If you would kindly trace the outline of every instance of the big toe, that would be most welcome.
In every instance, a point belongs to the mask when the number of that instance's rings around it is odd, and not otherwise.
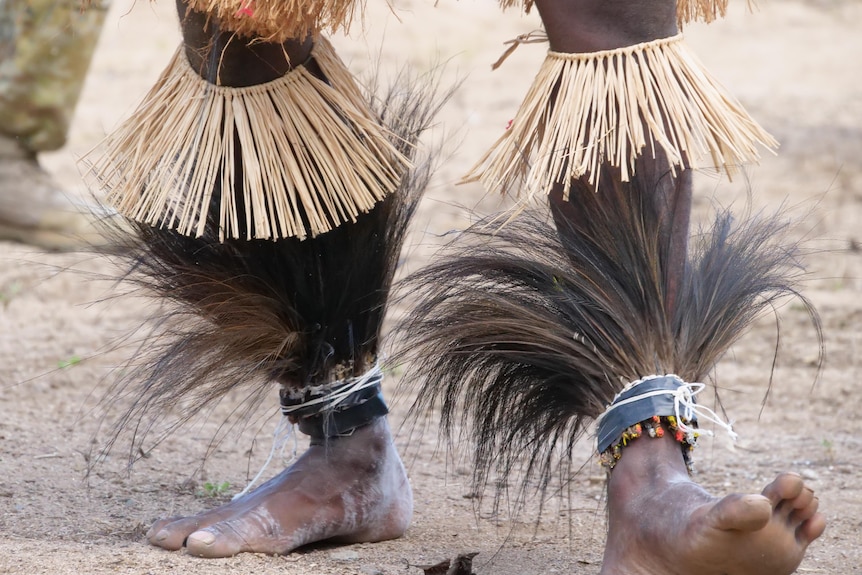
[[[751,532],[762,529],[769,523],[772,512],[772,506],[770,500],[765,496],[752,494],[744,495],[736,494],[727,496],[716,502],[707,515],[707,521],[713,528],[724,531],[729,531],[733,530]]]
[[[147,533],[147,538],[150,544],[170,550],[179,550],[183,545],[188,535],[201,527],[200,522],[192,518],[173,518],[156,521]]]
[[[254,551],[267,552],[267,550],[254,549],[227,523],[221,523],[194,532],[189,535],[186,541],[187,552],[194,556],[210,558],[229,557],[236,555],[244,551]]]

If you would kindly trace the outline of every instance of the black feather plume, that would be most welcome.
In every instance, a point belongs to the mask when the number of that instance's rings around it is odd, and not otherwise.
[[[667,222],[639,178],[627,183],[617,179],[596,193],[583,185],[573,193],[571,209],[578,210],[577,226],[552,203],[554,226],[547,212],[527,211],[501,228],[484,220],[470,228],[448,248],[445,258],[408,278],[405,286],[418,305],[400,329],[400,342],[412,361],[411,372],[404,382],[421,382],[413,409],[418,413],[440,407],[444,431],[451,440],[456,425],[471,431],[476,463],[474,481],[481,492],[494,471],[504,480],[516,471],[524,482],[545,491],[561,454],[564,470],[569,470],[573,447],[589,421],[601,414],[622,386],[645,375],[675,373],[690,382],[701,381],[751,322],[785,295],[799,296],[795,286],[801,274],[796,243],[783,243],[789,224],[778,215],[737,221],[726,211],[719,212],[711,228],[693,237],[683,271],[674,276],[667,241]],[[668,310],[669,290],[678,290],[673,308]],[[810,308],[819,336],[819,324]]]

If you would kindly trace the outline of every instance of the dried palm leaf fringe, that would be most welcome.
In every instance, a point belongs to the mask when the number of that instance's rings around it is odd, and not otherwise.
[[[364,0],[188,0],[189,7],[193,10],[210,14],[216,19],[221,29],[229,30],[250,38],[259,38],[267,42],[281,43],[289,39],[305,37],[309,30],[316,32],[321,30],[333,33],[340,30],[347,33],[358,11],[360,19],[364,13]]]
[[[727,9],[728,0],[677,0],[677,20],[680,27],[687,23],[700,20],[706,23],[709,23],[717,19],[725,17]]]
[[[181,49],[135,113],[99,146],[84,157],[87,180],[107,192],[106,198],[121,213],[136,221],[194,236],[204,235],[214,190],[221,189],[218,218],[220,238],[269,239],[315,236],[353,220],[395,190],[407,159],[392,143],[389,132],[378,122],[355,82],[327,41],[320,37],[312,54],[328,83],[317,78],[300,65],[281,78],[265,84],[241,88],[215,86],[199,77],[190,67]]]
[[[235,32],[242,36],[258,41],[282,43],[289,39],[305,37],[310,31],[315,34],[321,31],[334,33],[338,31],[349,32],[350,26],[358,14],[360,21],[364,16],[364,0],[185,0],[188,7],[195,11],[208,14],[216,20],[220,29]],[[80,0],[82,9],[88,9],[94,0]]]
[[[480,221],[451,245],[447,256],[407,279],[404,292],[417,306],[399,329],[399,345],[412,365],[402,382],[416,398],[413,416],[441,412],[443,433],[451,440],[462,437],[475,447],[474,483],[479,494],[491,479],[502,489],[525,495],[529,486],[544,491],[557,472],[563,483],[570,477],[573,449],[588,422],[597,417],[627,383],[649,374],[676,373],[688,381],[703,381],[726,350],[764,313],[775,310],[780,299],[796,295],[811,314],[822,353],[822,338],[818,316],[796,289],[801,276],[798,245],[783,240],[790,224],[779,214],[736,220],[727,210],[719,213],[712,228],[693,237],[684,277],[677,279],[677,303],[671,311],[664,306],[672,277],[666,272],[667,260],[660,238],[663,225],[649,199],[650,190],[642,190],[636,178],[632,183],[608,184],[600,195],[587,187],[574,202],[586,212],[578,229],[560,217],[555,230],[544,215],[530,209],[498,231]]]
[[[525,13],[529,14],[534,4],[534,0],[499,0],[500,7],[504,10],[508,9],[513,7],[520,6]]]
[[[714,166],[732,175],[739,164],[760,159],[757,144],[773,149],[778,143],[754,121],[737,101],[707,73],[703,66],[684,44],[682,34],[673,37],[615,50],[581,54],[549,53],[511,125],[464,178],[464,182],[481,181],[488,190],[511,191],[522,187],[528,198],[544,193],[556,183],[564,183],[566,197],[574,179],[586,174],[595,186],[600,165],[607,163],[620,169],[623,182],[631,179],[637,156],[663,150],[673,166],[697,168],[702,157],[710,155]]]
[[[728,0],[678,0],[677,7],[677,17],[678,25],[681,29],[686,23],[697,21],[701,21],[706,23],[710,23],[718,19],[725,17],[727,12]],[[748,10],[753,12],[756,6],[754,0],[746,0]]]

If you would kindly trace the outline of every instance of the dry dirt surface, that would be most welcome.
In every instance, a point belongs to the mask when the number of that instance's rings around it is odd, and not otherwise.
[[[281,557],[248,554],[228,559],[204,560],[148,546],[142,535],[156,518],[211,508],[240,489],[266,458],[276,420],[276,393],[249,424],[211,450],[210,439],[230,412],[230,401],[212,413],[203,415],[127,469],[128,442],[123,442],[86,478],[87,461],[97,453],[117,412],[98,402],[135,353],[136,336],[126,337],[155,311],[154,303],[109,280],[119,272],[109,261],[89,254],[54,255],[7,243],[0,246],[0,574],[126,573],[130,574],[197,573],[393,574],[422,572],[414,564],[431,564],[463,552],[478,551],[474,567],[480,575],[595,574],[600,570],[605,526],[602,476],[586,440],[577,455],[585,465],[578,475],[564,478],[569,496],[548,498],[538,524],[536,498],[517,516],[478,502],[471,486],[469,456],[440,446],[433,427],[419,438],[398,434],[416,495],[416,514],[407,535],[398,541],[342,547],[319,546]],[[716,492],[757,491],[780,470],[801,472],[816,490],[830,526],[799,568],[800,573],[862,573],[862,418],[862,364],[862,228],[862,78],[860,74],[862,5],[854,0],[762,0],[756,13],[746,13],[742,0],[732,0],[730,18],[709,26],[690,26],[686,37],[703,61],[783,144],[777,157],[769,156],[732,184],[708,174],[698,176],[696,212],[705,218],[714,205],[773,210],[781,206],[800,221],[797,232],[805,237],[807,276],[802,288],[821,314],[826,354],[818,379],[818,339],[802,304],[790,302],[780,308],[780,352],[768,401],[761,412],[776,343],[776,319],[764,317],[718,366],[717,380],[741,438],[732,450],[722,438],[706,442],[696,451],[697,478]],[[501,12],[491,0],[398,1],[369,6],[364,31],[357,24],[351,38],[333,38],[341,55],[359,75],[378,59],[384,72],[404,63],[422,71],[445,62],[447,79],[465,80],[443,112],[438,133],[448,137],[450,154],[429,191],[416,221],[406,268],[421,267],[442,233],[464,227],[471,220],[467,208],[483,213],[507,206],[476,187],[454,185],[511,118],[542,58],[542,45],[521,46],[499,71],[490,72],[506,41],[537,27],[537,18]],[[85,195],[74,161],[130,112],[179,42],[172,1],[118,0],[112,8],[66,148],[42,160],[72,194]],[[392,417],[397,427],[404,419],[408,400],[396,401]],[[397,377],[386,383],[391,397]],[[206,484],[228,487],[207,491]]]

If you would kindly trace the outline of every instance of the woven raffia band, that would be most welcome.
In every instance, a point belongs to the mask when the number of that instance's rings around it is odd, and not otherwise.
[[[567,198],[573,178],[588,175],[591,185],[596,186],[601,166],[606,163],[619,169],[623,182],[631,179],[636,158],[662,149],[672,167],[699,168],[702,157],[710,156],[712,165],[732,175],[737,165],[759,159],[758,146],[777,147],[777,142],[754,121],[737,101],[707,73],[703,66],[684,44],[682,34],[673,37],[614,50],[580,54],[549,52],[525,99],[507,130],[464,178],[464,182],[481,181],[488,190],[521,192],[530,197],[549,192],[554,184],[561,183]]]
[[[382,372],[378,365],[365,374],[326,385],[309,387],[298,390],[282,389],[280,394],[282,413],[298,424],[299,430],[315,439],[332,438],[351,434],[355,430],[368,424],[389,412],[382,395]]]
[[[189,65],[182,48],[134,114],[83,159],[88,182],[107,191],[106,198],[124,216],[153,226],[174,229],[183,235],[199,236],[204,232],[214,190],[221,190],[218,220],[220,238],[269,239],[315,236],[356,218],[396,189],[408,162],[392,145],[390,133],[377,121],[355,82],[326,40],[320,37],[311,55],[328,81],[322,81],[301,65],[280,78],[265,84],[239,88],[216,86],[202,79]]]
[[[215,18],[219,25],[220,29],[233,31],[248,38],[261,39],[267,42],[281,43],[288,39],[305,37],[310,31],[315,32],[322,30],[333,33],[340,30],[348,32],[351,23],[357,15],[361,18],[364,11],[364,0],[189,0],[188,5],[193,10],[210,14]]]

